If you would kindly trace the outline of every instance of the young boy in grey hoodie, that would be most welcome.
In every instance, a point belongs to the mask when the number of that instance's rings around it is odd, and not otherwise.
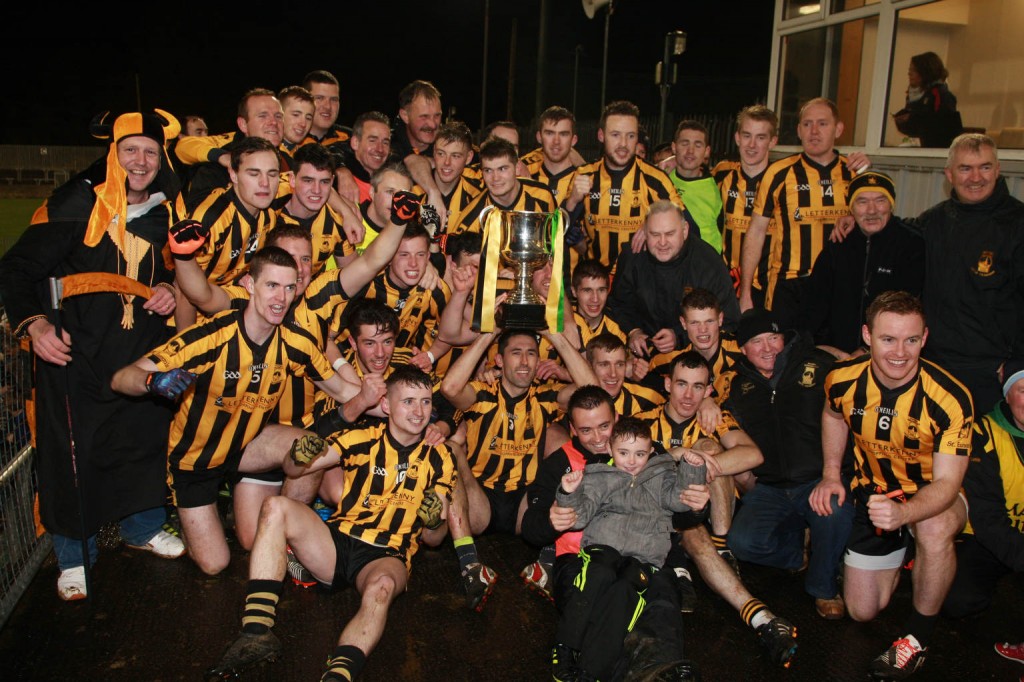
[[[577,519],[574,529],[583,531],[580,554],[582,567],[560,618],[553,660],[553,678],[562,682],[570,680],[611,679],[620,660],[623,640],[643,608],[643,594],[652,575],[663,566],[671,544],[672,514],[691,510],[680,498],[690,484],[705,485],[707,472],[703,459],[689,453],[674,453],[682,458],[678,463],[672,454],[653,455],[649,425],[631,416],[617,420],[610,439],[614,466],[592,463],[583,470],[566,473],[556,494],[558,506],[574,508]]]

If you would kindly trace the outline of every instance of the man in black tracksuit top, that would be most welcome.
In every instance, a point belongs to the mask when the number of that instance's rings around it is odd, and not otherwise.
[[[1000,177],[997,150],[991,138],[978,134],[964,134],[954,139],[945,173],[953,188],[950,198],[925,211],[915,222],[924,236],[926,258],[923,300],[929,333],[925,356],[955,376],[971,391],[976,413],[985,415],[1002,397],[999,370],[1008,360],[1024,358],[1024,203],[1010,195],[1004,178]]]
[[[628,345],[635,355],[648,355],[647,347],[648,341],[661,353],[668,353],[686,344],[686,335],[680,324],[680,302],[691,289],[702,288],[711,291],[718,300],[724,315],[724,329],[731,331],[739,317],[739,306],[728,270],[720,254],[700,239],[698,230],[690,230],[682,215],[682,211],[669,201],[657,201],[652,206],[644,228],[647,233],[646,249],[636,254],[626,246],[619,255],[607,307],[608,314],[628,336]]]
[[[882,173],[869,170],[852,180],[847,189],[847,202],[858,226],[841,242],[827,241],[814,264],[810,277],[808,303],[797,323],[799,328],[809,331],[817,343],[837,348],[845,353],[852,353],[863,346],[862,335],[866,309],[878,294],[891,290],[903,290],[920,297],[924,279],[924,243],[920,235],[910,230],[901,219],[892,215],[895,198],[895,187],[890,177]]]
[[[809,506],[809,495],[822,477],[821,418],[825,400],[824,381],[836,358],[814,345],[808,335],[792,332],[783,333],[773,312],[753,307],[742,315],[736,336],[745,356],[733,367],[728,393],[722,407],[729,410],[762,451],[765,461],[753,470],[757,484],[744,495],[728,535],[728,545],[738,559],[794,571],[802,566],[805,528],[810,528],[812,550],[804,587],[815,600],[819,614],[827,618],[843,618],[843,605],[836,581],[852,520],[853,506],[849,498],[841,508],[833,501],[833,514],[818,516]]]

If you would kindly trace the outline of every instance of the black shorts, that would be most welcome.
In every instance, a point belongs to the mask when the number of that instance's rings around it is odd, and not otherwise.
[[[224,465],[210,469],[184,470],[169,468],[168,473],[168,483],[171,493],[173,505],[180,508],[197,508],[216,503],[222,483],[233,475],[232,470]]]
[[[249,473],[236,471],[230,478],[232,486],[245,482],[259,485],[276,486],[280,487],[284,483],[286,476],[283,469],[279,468],[265,472],[255,472]]]
[[[854,517],[844,561],[849,566],[871,570],[886,570],[902,566],[905,560],[907,549],[911,546],[912,537],[908,526],[894,531],[881,531],[874,526],[869,518],[867,504],[858,497],[856,493],[852,493],[855,497]]]
[[[484,533],[497,532],[515,534],[519,509],[526,492],[525,488],[511,492],[499,491],[485,486],[481,486],[488,499],[491,511],[490,522]]]
[[[335,524],[327,524],[334,542],[336,553],[336,563],[333,581],[330,585],[325,585],[333,590],[342,588],[350,584],[354,585],[356,578],[361,570],[370,563],[381,558],[392,557],[407,565],[406,558],[403,553],[395,549],[368,544],[358,539],[340,532]]]

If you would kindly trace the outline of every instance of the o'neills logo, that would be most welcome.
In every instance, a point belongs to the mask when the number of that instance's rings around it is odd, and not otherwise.
[[[977,275],[983,277],[988,277],[995,274],[994,265],[994,255],[992,251],[982,251],[979,257],[976,268],[972,268],[972,272]]]

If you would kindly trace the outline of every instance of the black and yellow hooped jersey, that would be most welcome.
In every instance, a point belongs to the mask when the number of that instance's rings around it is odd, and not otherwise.
[[[517,178],[520,185],[520,192],[509,206],[499,206],[492,201],[490,192],[485,190],[474,199],[466,208],[457,224],[448,222],[452,232],[457,233],[466,231],[473,232],[481,232],[479,217],[484,208],[492,204],[505,211],[528,211],[549,213],[555,210],[557,205],[551,192],[546,185],[526,178]]]
[[[708,433],[702,429],[695,415],[680,423],[675,422],[667,413],[664,405],[652,410],[633,415],[639,419],[645,420],[650,423],[652,441],[658,444],[666,451],[676,447],[692,448],[695,443],[702,438],[711,438],[720,442],[722,436],[731,431],[735,431],[740,429],[739,425],[729,411],[723,409],[721,421],[714,433]]]
[[[218,285],[230,284],[247,272],[249,263],[253,255],[263,246],[266,234],[275,226],[277,215],[271,208],[262,210],[254,217],[249,215],[239,201],[234,191],[230,188],[216,188],[192,212],[191,218],[201,222],[211,230],[208,239],[196,254],[196,261],[209,280]]]
[[[828,166],[821,166],[800,153],[782,159],[770,165],[760,183],[753,210],[755,214],[775,219],[768,265],[768,288],[772,291],[777,280],[807,276],[838,219],[849,214],[846,198],[847,185],[852,178],[845,155],[838,155]]]
[[[664,394],[642,385],[629,382],[624,382],[618,396],[614,401],[616,415],[633,416],[656,409],[665,403],[665,398]]]
[[[610,333],[626,342],[627,340],[627,335],[615,321],[605,314],[603,315],[597,327],[591,328],[583,316],[576,312],[574,315],[574,319],[581,338],[582,347],[585,349],[587,345],[593,338],[602,333]]]
[[[355,249],[348,241],[343,229],[343,218],[326,204],[312,218],[304,219],[297,218],[288,213],[286,208],[281,208],[278,212],[278,226],[292,225],[302,227],[310,233],[312,249],[312,276],[320,273],[329,259],[334,255],[339,258],[349,256],[355,253]]]
[[[855,475],[851,488],[865,488],[868,494],[900,488],[909,496],[932,480],[933,452],[968,457],[971,448],[974,417],[971,397],[966,388],[940,367],[922,358],[916,378],[896,389],[887,389],[875,380],[869,354],[837,363],[825,380],[826,403],[845,419],[853,436],[855,460]]]
[[[219,313],[205,322],[191,327],[154,350],[147,356],[161,372],[180,367],[196,375],[195,384],[185,392],[171,425],[168,448],[169,467],[178,470],[204,470],[226,465],[230,468],[236,467],[243,449],[264,427],[284,390],[288,374],[307,375],[315,381],[324,381],[333,376],[334,372],[312,338],[303,331],[280,325],[264,344],[255,344],[244,332],[243,311],[233,309]]]
[[[723,255],[730,269],[739,268],[741,264],[742,244],[751,221],[759,183],[764,176],[764,171],[753,177],[744,174],[740,161],[723,161],[716,165],[712,173],[720,189],[723,206]],[[774,232],[774,219],[772,219],[766,232],[764,246],[753,281],[755,288],[763,289],[767,283],[768,258],[771,251],[772,236]]]
[[[453,455],[444,445],[428,446],[421,441],[409,446],[402,446],[392,437],[385,423],[364,429],[351,430],[329,437],[328,442],[340,452],[340,465],[344,475],[344,491],[336,511],[327,521],[343,533],[372,545],[389,547],[404,554],[407,567],[418,548],[418,539],[422,524],[416,514],[426,490],[433,488],[439,496],[450,496],[457,482],[456,464]]]
[[[720,332],[719,344],[714,356],[710,361],[712,376],[712,383],[714,387],[716,402],[721,402],[728,393],[728,386],[725,377],[744,356],[740,347],[733,334],[726,332]],[[651,359],[647,376],[644,380],[644,384],[657,390],[664,390],[664,380],[672,363],[677,356],[693,349],[692,344],[688,344],[681,350],[656,355]]]
[[[615,264],[622,246],[630,241],[633,235],[643,225],[651,203],[666,198],[682,208],[683,204],[669,178],[662,170],[637,158],[630,166],[620,171],[613,171],[606,168],[605,159],[577,168],[576,175],[590,175],[593,179],[590,195],[581,202],[583,223],[588,237],[588,255],[609,267]]]
[[[531,387],[522,396],[511,398],[502,387],[500,378],[491,384],[474,381],[469,384],[476,393],[476,404],[461,413],[467,425],[468,462],[479,484],[498,491],[513,492],[523,489],[535,479],[539,462],[543,457],[546,427],[558,418],[558,385],[554,383]]]

